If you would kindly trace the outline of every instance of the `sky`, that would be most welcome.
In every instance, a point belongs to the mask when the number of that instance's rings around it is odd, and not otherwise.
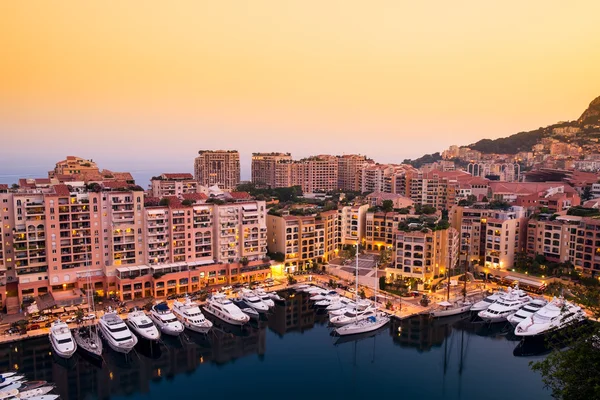
[[[452,144],[466,145],[483,138],[496,138],[578,117],[600,91],[600,1],[451,1],[423,2],[392,0],[352,1],[221,0],[96,2],[32,1],[0,1],[0,182],[14,182],[18,176],[42,176],[68,154],[95,160],[101,168],[131,172],[144,187],[150,176],[166,172],[192,172],[194,159],[199,149],[238,149],[242,159],[242,179],[249,179],[251,152],[284,150],[299,158],[313,154],[365,154],[379,162],[396,162],[445,149]]]

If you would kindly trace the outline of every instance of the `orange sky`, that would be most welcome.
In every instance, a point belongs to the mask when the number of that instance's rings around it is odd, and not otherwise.
[[[151,1],[105,2],[54,1],[4,2],[0,3],[0,129],[3,138],[0,148],[0,181],[15,168],[24,168],[33,156],[43,172],[68,154],[96,159],[103,167],[116,169],[157,168],[156,173],[171,170],[191,170],[196,150],[203,148],[240,149],[246,164],[252,151],[290,151],[297,157],[319,153],[365,153],[379,161],[390,162],[442,150],[451,144],[467,144],[485,137],[498,137],[577,117],[600,92],[600,2],[522,1],[489,2],[475,1],[430,2],[386,1],[195,1],[167,2]]]

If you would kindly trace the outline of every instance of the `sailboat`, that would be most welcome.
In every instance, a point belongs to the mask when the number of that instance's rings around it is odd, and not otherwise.
[[[78,349],[82,350],[85,354],[97,359],[102,359],[102,354],[103,348],[96,323],[89,326],[82,326],[74,330],[74,339],[78,346]],[[96,315],[91,278],[91,274],[89,268],[89,264],[87,261],[87,252],[86,254],[86,273],[87,277],[86,280],[87,286],[86,295],[87,303],[89,307],[89,313]]]
[[[336,328],[337,334],[341,336],[359,334],[361,334],[374,331],[386,325],[390,320],[388,316],[381,312],[377,312],[377,307],[376,303],[377,297],[377,284],[375,290],[375,312],[371,315],[363,319],[359,319],[359,314],[356,312],[355,322]],[[356,284],[356,302],[359,303],[358,292],[358,282],[359,278],[358,267],[358,252],[359,248],[357,242],[356,259],[356,276],[355,280]]]
[[[454,303],[450,303],[450,271],[448,271],[447,293],[447,297],[446,301],[438,302],[438,307],[434,309],[430,312],[430,316],[437,318],[438,317],[444,317],[456,315],[468,312],[473,305],[471,302],[466,299],[467,277],[467,269],[465,264],[464,285],[464,289],[463,300],[459,300]]]

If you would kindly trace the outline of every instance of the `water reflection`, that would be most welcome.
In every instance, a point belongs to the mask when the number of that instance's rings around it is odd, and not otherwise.
[[[162,343],[152,344],[141,339],[135,351],[127,357],[108,350],[104,353],[105,362],[100,366],[77,354],[68,362],[58,362],[54,359],[49,341],[46,337],[0,346],[0,371],[17,369],[31,380],[44,380],[57,383],[57,392],[64,400],[81,399],[108,399],[112,396],[149,392],[153,382],[172,379],[177,375],[194,373],[203,364],[225,365],[237,359],[257,355],[260,361],[266,353],[268,331],[275,333],[270,337],[282,337],[291,332],[305,333],[313,330],[312,335],[330,343],[325,343],[325,348],[335,349],[337,360],[349,351],[355,361],[357,342],[375,337],[380,347],[393,349],[388,337],[392,337],[394,345],[426,353],[437,348],[441,355],[431,354],[443,367],[444,378],[450,368],[458,369],[458,375],[463,374],[464,358],[468,355],[469,339],[473,336],[483,336],[501,340],[514,340],[506,326],[472,323],[467,316],[461,316],[432,320],[425,316],[402,320],[393,319],[389,325],[375,332],[349,337],[330,337],[326,329],[327,314],[314,308],[307,293],[281,292],[285,301],[277,303],[269,315],[250,325],[241,328],[213,319],[214,327],[208,335],[186,332],[181,338],[165,338]],[[397,353],[388,351],[379,355],[384,361],[396,364],[397,360],[387,360],[388,354]],[[373,342],[372,357],[377,352]],[[353,347],[345,343],[355,343]]]

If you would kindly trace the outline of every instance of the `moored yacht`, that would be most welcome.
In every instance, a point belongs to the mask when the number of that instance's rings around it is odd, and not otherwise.
[[[249,321],[250,317],[241,311],[239,307],[237,306],[222,293],[216,293],[209,297],[206,303],[203,307],[205,311],[226,322],[233,325],[244,325]]]
[[[523,306],[514,314],[507,317],[508,322],[512,325],[516,327],[519,323],[525,319],[538,311],[548,303],[545,299],[534,299],[527,304]]]
[[[585,314],[581,307],[562,298],[555,298],[538,311],[526,318],[517,325],[515,329],[515,335],[523,337],[530,336],[535,336],[542,335],[546,333],[559,330],[576,323],[581,322],[586,318]]]
[[[503,295],[506,294],[504,291],[497,291],[486,297],[481,300],[482,301],[477,302],[471,307],[470,311],[475,312],[477,312],[482,311],[486,309]]]
[[[70,358],[75,353],[77,346],[73,338],[73,336],[67,324],[61,320],[57,320],[51,324],[49,338],[54,352],[59,356],[63,358]]]
[[[184,327],[192,331],[200,333],[207,333],[213,325],[211,321],[207,320],[202,313],[197,303],[186,297],[183,302],[178,301],[178,300],[173,303],[173,313],[178,320],[182,323]]]
[[[515,313],[524,305],[529,303],[532,299],[527,293],[517,287],[511,290],[510,287],[508,292],[499,298],[486,309],[478,313],[478,315],[483,321],[491,323],[502,322],[507,320],[507,317]]]
[[[264,313],[268,311],[269,307],[252,291],[248,289],[242,289],[238,294],[239,298],[243,300],[246,304],[248,306],[254,309],[260,313]]]
[[[340,296],[337,300],[333,300],[330,304],[326,306],[326,309],[330,314],[334,311],[344,309],[354,303],[349,299],[345,297]]]
[[[258,288],[254,290],[255,294],[260,298],[262,302],[268,306],[269,308],[274,307],[275,304],[269,293],[267,293],[264,289],[260,288]]]
[[[387,324],[391,320],[388,316],[380,312],[363,319],[351,323],[337,328],[336,329],[337,334],[341,336],[359,334],[370,332],[374,331],[382,327]]]
[[[178,321],[178,320],[169,307],[167,303],[163,302],[158,304],[153,305],[150,311],[149,315],[152,320],[161,331],[162,333],[173,336],[178,336],[183,332],[184,328],[181,322]]]
[[[152,341],[158,341],[161,336],[160,332],[155,325],[152,320],[148,317],[144,311],[140,310],[135,310],[128,313],[127,316],[126,323],[130,329],[140,337],[147,340]]]
[[[330,290],[328,291],[326,290],[322,290],[315,293],[311,293],[310,301],[311,300],[316,301],[320,301],[325,299],[329,296],[339,295],[338,294],[335,290]]]
[[[369,306],[365,308],[358,307],[348,308],[343,314],[339,315],[330,315],[330,324],[334,326],[339,327],[359,321],[368,318],[368,317],[376,315],[376,308],[373,306]]]
[[[432,310],[430,313],[431,316],[436,318],[457,315],[468,312],[472,308],[473,304],[467,300],[459,300],[454,303],[448,302],[450,301],[445,301],[438,303],[438,307]]]
[[[108,343],[111,348],[115,351],[126,354],[132,350],[138,342],[137,337],[131,333],[127,326],[115,311],[110,310],[99,319],[99,323],[100,329],[104,338]]]

